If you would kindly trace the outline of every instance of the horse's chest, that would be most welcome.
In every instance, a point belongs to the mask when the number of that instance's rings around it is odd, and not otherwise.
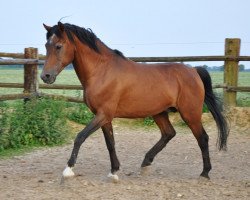
[[[85,103],[91,111],[95,114],[96,114],[97,110],[98,104],[101,104],[98,102],[98,98],[91,94],[91,93],[87,91],[85,92],[84,93],[84,99]]]

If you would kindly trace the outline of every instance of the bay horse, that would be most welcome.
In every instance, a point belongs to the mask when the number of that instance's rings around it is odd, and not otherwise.
[[[89,29],[82,28],[71,24],[59,22],[52,27],[43,24],[47,32],[46,55],[46,59],[43,70],[41,74],[41,78],[46,84],[51,84],[55,81],[57,76],[68,64],[72,63],[83,88],[84,94],[84,101],[90,110],[94,113],[95,117],[83,130],[79,132],[74,142],[72,153],[68,161],[67,166],[63,172],[63,177],[67,177],[74,176],[73,168],[75,164],[80,147],[87,137],[100,128],[102,129],[110,157],[111,165],[111,172],[109,176],[114,179],[118,180],[117,171],[119,170],[120,164],[116,154],[112,122],[113,118],[143,118],[151,116],[159,128],[161,133],[161,138],[146,154],[141,166],[143,168],[149,166],[153,162],[154,158],[176,134],[174,129],[169,120],[169,110],[174,110],[179,112],[182,118],[191,130],[196,139],[201,150],[203,161],[203,169],[200,176],[208,178],[211,167],[208,142],[209,138],[201,122],[203,104],[205,103],[212,114],[218,128],[218,138],[217,143],[219,150],[226,149],[227,145],[228,129],[227,121],[221,112],[215,95],[212,90],[211,78],[209,74],[205,69],[200,67],[192,68],[180,63],[147,64],[137,63],[125,57],[120,51],[111,49],[107,46]]]

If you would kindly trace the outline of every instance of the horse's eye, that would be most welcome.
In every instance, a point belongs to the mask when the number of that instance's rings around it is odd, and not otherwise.
[[[62,45],[56,45],[56,49],[59,50],[62,48]]]

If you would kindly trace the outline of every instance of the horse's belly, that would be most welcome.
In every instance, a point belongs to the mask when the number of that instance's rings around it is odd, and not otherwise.
[[[159,96],[160,95],[152,97],[148,97],[133,99],[133,98],[122,101],[118,104],[116,111],[115,117],[126,118],[143,118],[148,116],[152,116],[159,113],[164,111],[165,110],[169,107],[174,107],[175,105],[175,101],[171,98],[167,98],[165,95]]]

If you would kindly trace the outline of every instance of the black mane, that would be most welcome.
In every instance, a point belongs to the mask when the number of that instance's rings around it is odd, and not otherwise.
[[[113,49],[115,50],[111,50],[117,55],[120,56],[125,59],[126,59],[126,58],[121,51],[120,51],[116,49]]]
[[[92,31],[91,29],[87,29],[71,24],[65,23],[64,25],[64,29],[68,37],[71,42],[74,42],[73,34],[83,43],[85,44],[98,53],[100,53],[96,42],[98,38],[97,37]],[[47,41],[54,33],[57,37],[61,38],[62,36],[60,31],[58,25],[55,25],[48,31],[46,37],[47,37]],[[125,56],[119,51],[115,49],[115,50],[110,49],[115,53],[115,54],[122,57],[123,58],[125,58]]]

